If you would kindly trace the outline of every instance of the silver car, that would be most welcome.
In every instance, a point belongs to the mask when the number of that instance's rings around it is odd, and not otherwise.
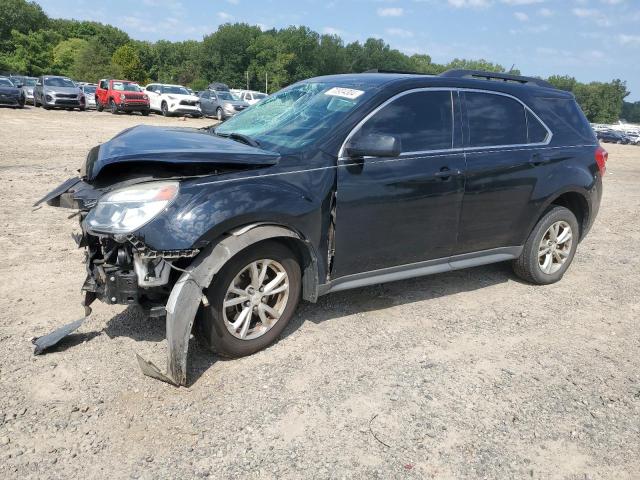
[[[222,91],[206,90],[199,93],[200,101],[200,105],[202,112],[205,116],[215,116],[218,120],[222,121],[249,107],[249,104],[243,100],[238,100],[233,97],[229,91]]]
[[[32,104],[34,103],[34,98],[33,94],[35,86],[37,82],[37,77],[24,77],[22,85],[22,89],[25,94],[26,102]]]
[[[76,108],[83,112],[86,109],[85,96],[81,89],[69,78],[60,76],[44,75],[38,78],[34,91],[34,104],[36,108],[41,106],[45,109],[58,108],[65,108],[69,110]]]
[[[97,86],[96,84],[81,84],[80,87],[85,96],[85,105],[87,109],[96,109],[96,103],[95,94]]]

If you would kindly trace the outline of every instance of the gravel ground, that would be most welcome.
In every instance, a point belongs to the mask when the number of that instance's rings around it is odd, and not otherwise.
[[[199,126],[213,121],[57,111],[0,109],[0,249],[3,253],[0,276],[0,478],[408,478],[638,478],[640,470],[640,300],[640,148],[611,145],[603,205],[591,234],[580,246],[573,265],[560,283],[542,288],[517,281],[506,263],[329,295],[314,304],[303,304],[278,344],[248,358],[222,362],[193,341],[190,352],[190,387],[179,389],[145,377],[138,371],[134,351],[164,366],[164,323],[145,320],[134,310],[95,303],[94,314],[71,339],[49,354],[34,358],[29,339],[82,316],[79,289],[84,276],[82,255],[68,235],[78,227],[67,211],[45,207],[32,212],[31,203],[74,173],[90,147],[137,123]]]

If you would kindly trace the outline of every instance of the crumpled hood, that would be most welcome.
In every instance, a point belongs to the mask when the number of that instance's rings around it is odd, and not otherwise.
[[[123,131],[110,140],[91,150],[80,172],[82,177],[90,181],[96,178],[105,167],[120,164],[144,163],[159,164],[157,168],[161,169],[163,164],[171,165],[188,164],[210,164],[230,167],[243,165],[250,166],[268,166],[278,164],[279,153],[259,149],[227,138],[218,137],[204,130],[180,127],[160,127],[141,125]]]

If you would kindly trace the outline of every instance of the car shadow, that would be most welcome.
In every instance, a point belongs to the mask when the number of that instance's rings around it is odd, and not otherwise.
[[[416,302],[421,302],[454,295],[459,293],[468,292],[511,281],[517,281],[508,262],[493,264],[404,280],[332,293],[319,298],[317,304],[303,303],[281,336],[281,340],[294,332],[306,321],[318,324],[332,319],[360,313],[384,309]]]
[[[353,314],[377,310],[450,296],[516,280],[508,263],[500,263],[383,284],[375,285],[334,293],[321,297],[316,304],[303,302],[278,340],[283,340],[297,330],[306,320],[316,324]],[[103,332],[111,338],[120,337],[127,337],[137,341],[145,341],[159,343],[164,341],[166,332],[165,320],[147,318],[139,307],[131,306],[109,320]],[[187,386],[192,387],[208,369],[219,361],[232,361],[211,352],[194,334],[189,343]],[[77,339],[78,343],[85,340]],[[162,370],[165,365],[159,365]]]

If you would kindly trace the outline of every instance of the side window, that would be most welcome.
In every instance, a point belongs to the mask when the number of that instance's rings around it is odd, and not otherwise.
[[[154,85],[152,84],[148,85],[147,84],[146,90],[149,91],[153,91]]]
[[[108,88],[107,83],[107,81],[105,80],[101,80],[100,84],[100,88],[102,89],[106,89]]]
[[[528,131],[528,143],[542,143],[546,140],[548,133],[546,129],[536,117],[528,110],[526,112],[526,116]]]
[[[469,143],[471,147],[497,146],[527,144],[527,126],[524,106],[514,99],[501,95],[476,92],[465,92],[469,130]]]
[[[446,149],[452,148],[453,133],[452,100],[450,91],[421,91],[404,95],[393,101],[381,109],[363,125],[356,135],[367,135],[371,134],[392,135],[400,138],[401,142],[402,152],[413,152]]]
[[[201,94],[201,98],[205,99],[209,99],[210,97],[210,96],[209,92],[204,92]]]

